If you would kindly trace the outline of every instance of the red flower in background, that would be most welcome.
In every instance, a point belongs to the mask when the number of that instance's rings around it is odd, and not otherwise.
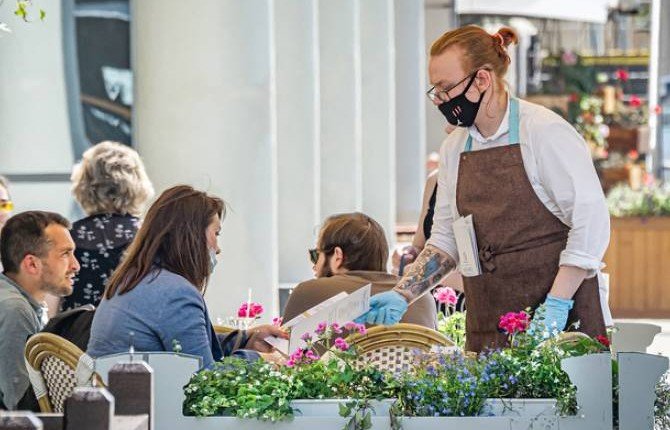
[[[639,154],[637,150],[633,149],[632,151],[631,149],[627,155],[630,160],[635,161],[639,159]]]
[[[634,95],[632,95],[629,100],[629,103],[631,107],[636,108],[640,107],[642,105],[642,101],[641,100],[638,96]]]
[[[608,338],[606,336],[602,335],[598,335],[595,339],[605,347],[609,348],[610,346],[610,342]]]
[[[656,105],[653,110],[656,115],[660,115],[662,112],[662,107],[660,105]]]
[[[259,303],[253,302],[249,305],[246,301],[240,307],[238,311],[238,317],[243,318],[243,317],[250,318],[255,318],[260,316],[264,311],[264,307]]]
[[[569,102],[574,103],[578,102],[579,101],[579,97],[577,93],[571,93],[569,96]]]
[[[629,79],[629,73],[626,69],[620,68],[622,69],[617,69],[615,73],[616,79],[622,82],[627,82]]]

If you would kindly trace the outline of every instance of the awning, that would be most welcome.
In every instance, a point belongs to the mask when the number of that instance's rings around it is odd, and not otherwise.
[[[515,0],[503,2],[499,0],[455,0],[455,9],[457,14],[500,15],[576,21],[599,23],[605,23],[607,19],[608,8],[617,5],[618,0]]]

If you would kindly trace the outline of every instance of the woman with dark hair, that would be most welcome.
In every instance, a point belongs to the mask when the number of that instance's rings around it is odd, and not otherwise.
[[[280,328],[265,324],[248,331],[235,333],[218,343],[203,297],[209,277],[216,263],[216,256],[220,251],[217,240],[225,212],[225,201],[184,185],[167,189],[150,208],[134,240],[129,247],[125,258],[111,277],[93,321],[87,352],[94,357],[128,351],[131,344],[136,351],[171,351],[178,342],[183,353],[201,356],[205,367],[236,350],[242,348],[268,352],[272,349],[263,339],[268,336],[288,337]]]

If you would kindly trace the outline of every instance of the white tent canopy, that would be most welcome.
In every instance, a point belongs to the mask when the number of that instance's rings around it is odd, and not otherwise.
[[[539,18],[602,23],[606,23],[608,8],[616,5],[617,1],[609,0],[563,0],[559,1],[553,0],[517,0],[506,2],[502,2],[498,0],[455,0],[455,9],[457,14],[478,14],[519,16]]]

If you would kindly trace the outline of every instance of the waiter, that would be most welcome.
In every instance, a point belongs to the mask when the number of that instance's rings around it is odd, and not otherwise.
[[[514,30],[504,27],[492,35],[478,26],[465,26],[444,34],[432,44],[428,72],[433,87],[426,93],[450,123],[459,127],[446,138],[441,148],[437,201],[432,238],[394,290],[371,297],[371,310],[358,320],[376,324],[395,324],[413,301],[428,291],[460,262],[467,302],[467,350],[479,352],[486,348],[505,346],[506,338],[497,328],[499,317],[508,312],[535,308],[544,303],[546,311],[535,316],[532,323],[535,328],[562,331],[579,320],[578,330],[592,336],[605,334],[611,319],[606,302],[607,288],[601,280],[602,258],[609,243],[609,217],[605,199],[585,142],[570,124],[549,109],[511,97],[504,80],[510,62],[507,47],[518,40]]]

